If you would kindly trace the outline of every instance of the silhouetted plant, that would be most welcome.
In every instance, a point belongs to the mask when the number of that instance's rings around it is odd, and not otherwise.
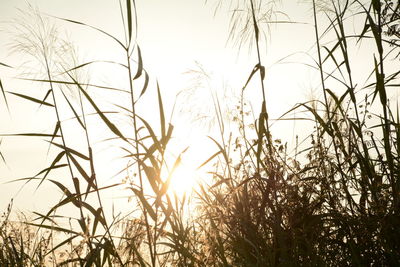
[[[149,124],[138,105],[148,91],[150,76],[146,69],[136,37],[136,1],[121,1],[121,12],[124,23],[125,40],[119,40],[111,34],[80,22],[63,19],[58,20],[91,28],[111,39],[124,53],[124,62],[95,61],[80,63],[77,56],[73,55],[71,62],[60,59],[58,51],[73,53],[73,46],[59,37],[55,28],[37,12],[32,15],[38,24],[20,24],[15,49],[30,55],[41,64],[41,72],[27,79],[50,87],[41,99],[16,92],[8,92],[20,98],[49,108],[54,112],[55,124],[51,133],[18,133],[13,135],[47,138],[50,145],[57,153],[49,165],[32,178],[24,178],[19,181],[44,183],[49,182],[62,191],[64,197],[44,214],[35,213],[38,217],[20,227],[9,220],[9,208],[0,226],[0,265],[37,266],[45,264],[79,266],[363,266],[395,266],[400,263],[400,183],[399,179],[400,119],[397,104],[390,101],[387,88],[397,86],[399,70],[387,74],[386,67],[394,53],[398,53],[398,4],[393,1],[311,1],[314,21],[316,59],[314,68],[318,73],[322,98],[298,104],[287,113],[301,109],[309,115],[314,127],[309,133],[307,147],[296,144],[294,155],[288,152],[288,144],[272,135],[266,100],[268,93],[264,87],[265,71],[262,46],[267,45],[261,36],[273,15],[273,1],[266,1],[267,10],[263,10],[263,1],[239,1],[244,17],[233,16],[233,30],[244,25],[241,42],[250,41],[256,50],[255,65],[241,88],[241,98],[233,114],[234,132],[228,133],[218,94],[212,94],[212,102],[220,136],[209,138],[218,150],[201,165],[213,164],[212,181],[200,183],[193,194],[179,197],[169,192],[171,180],[185,150],[181,151],[169,166],[167,156],[175,127],[166,119],[161,88],[157,82],[154,103],[157,107],[159,124]],[[86,119],[94,114],[109,131],[109,141],[121,147],[127,167],[115,172],[126,173],[125,182],[102,186],[97,181],[96,156],[93,152],[92,126]],[[128,75],[122,89],[91,83],[79,74],[88,66],[99,62],[115,65]],[[106,216],[102,191],[117,186],[122,186],[131,191],[132,216]],[[367,59],[370,68],[363,87],[354,74],[353,45],[363,41],[376,46]],[[113,111],[103,111],[88,89],[93,87],[129,96],[129,105],[116,103]],[[253,122],[244,92],[252,79],[259,81],[260,112]],[[65,123],[63,111],[73,115],[76,133],[82,137],[79,150],[70,146],[70,137],[64,131]],[[59,210],[68,205],[76,210],[77,217],[59,217]],[[51,176],[55,170],[66,170],[70,182],[57,180]],[[124,129],[113,119],[122,115],[129,119],[129,127]],[[356,34],[349,34],[348,18],[354,18]],[[328,23],[324,29],[321,23],[324,16]],[[68,111],[60,108],[60,103],[68,107]],[[1,86],[4,99],[7,91]],[[32,229],[41,229],[33,236]]]

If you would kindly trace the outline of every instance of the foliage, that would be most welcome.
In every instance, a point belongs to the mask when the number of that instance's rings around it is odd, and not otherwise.
[[[319,72],[322,98],[299,104],[288,112],[299,110],[306,111],[314,126],[308,137],[309,147],[296,147],[294,156],[288,153],[287,144],[273,138],[266,103],[266,93],[264,88],[265,70],[262,58],[259,18],[263,5],[248,1],[245,39],[253,42],[257,52],[256,64],[242,89],[244,91],[251,80],[257,79],[260,87],[261,111],[256,120],[249,123],[243,93],[235,120],[238,128],[227,136],[218,98],[213,98],[220,136],[210,138],[218,150],[202,164],[214,163],[212,184],[200,183],[192,196],[177,197],[169,193],[170,182],[185,150],[181,151],[171,165],[166,157],[175,127],[165,119],[161,86],[156,85],[154,104],[158,109],[159,125],[151,124],[140,112],[138,105],[149,92],[149,74],[145,69],[139,45],[136,41],[136,1],[121,1],[121,13],[124,19],[125,40],[121,41],[111,34],[81,22],[58,18],[65,22],[91,28],[110,38],[125,56],[124,62],[108,62],[126,73],[127,78],[124,89],[85,83],[79,73],[96,61],[80,63],[75,59],[70,67],[57,52],[62,48],[72,51],[74,47],[56,36],[54,28],[48,26],[39,14],[34,13],[40,26],[20,27],[15,49],[25,52],[41,63],[42,68],[39,77],[29,78],[32,82],[45,83],[50,88],[41,99],[1,88],[5,101],[7,92],[53,111],[55,123],[51,133],[18,133],[13,135],[45,138],[57,153],[49,165],[33,177],[20,179],[25,182],[50,183],[63,192],[63,198],[44,214],[34,213],[39,217],[18,228],[9,221],[7,212],[0,228],[0,266],[27,266],[53,265],[78,266],[394,266],[400,263],[400,183],[399,175],[400,119],[397,103],[391,103],[387,88],[395,87],[400,71],[386,72],[392,56],[398,61],[399,5],[393,1],[348,1],[312,2],[317,57],[313,68]],[[124,182],[101,186],[96,175],[96,156],[93,152],[93,126],[88,123],[89,110],[93,112],[112,135],[109,139],[120,147],[129,163],[120,173],[128,173]],[[103,191],[116,186],[125,186],[130,190],[134,204],[131,217],[106,216]],[[353,46],[362,42],[373,43],[374,49],[368,56],[370,72],[363,87],[354,75]],[[87,88],[98,88],[129,96],[129,105],[115,105],[114,111],[104,111]],[[78,149],[72,147],[72,137],[67,135],[62,105],[68,107],[83,142]],[[130,122],[128,130],[114,121],[114,114],[126,116]],[[59,216],[60,212],[66,205],[76,209],[76,217]],[[51,174],[62,169],[70,181],[53,179]],[[357,34],[348,34],[349,18],[357,22]],[[327,19],[328,25],[321,31],[323,17]],[[330,8],[321,13],[316,9],[321,6]],[[40,229],[35,236],[32,229]],[[238,27],[240,20],[233,24]]]

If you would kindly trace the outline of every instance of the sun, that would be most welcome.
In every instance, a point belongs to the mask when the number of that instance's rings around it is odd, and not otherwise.
[[[196,167],[182,161],[176,168],[171,176],[171,180],[169,188],[169,192],[179,197],[190,194],[194,188],[198,181],[200,177],[200,171],[196,169]]]
[[[186,155],[179,159],[177,164],[176,158],[174,164],[167,165],[171,168],[163,168],[161,172],[161,176],[166,183],[169,178],[168,192],[167,193],[171,196],[181,198],[190,195],[196,187],[200,181],[204,178],[206,174],[204,170],[196,165],[196,161],[191,159],[190,155],[186,154]]]

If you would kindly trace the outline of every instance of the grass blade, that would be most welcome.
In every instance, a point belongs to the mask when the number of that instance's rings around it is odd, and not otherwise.
[[[16,96],[20,97],[33,102],[38,103],[41,105],[45,105],[47,106],[54,107],[54,105],[47,102],[43,101],[39,99],[34,98],[29,96],[17,93],[12,92],[8,92],[6,93],[12,94]]]
[[[137,46],[138,56],[138,64],[137,71],[133,79],[134,80],[138,79],[142,74],[143,68],[143,62],[141,54],[141,51],[139,46]],[[127,0],[128,2],[130,1],[128,0]]]
[[[1,79],[0,80],[0,88],[2,92],[3,97],[7,108],[9,111],[9,107],[7,99],[3,85]]]

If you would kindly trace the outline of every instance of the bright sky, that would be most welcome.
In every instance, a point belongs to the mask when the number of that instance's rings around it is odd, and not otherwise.
[[[141,48],[144,66],[150,73],[149,101],[153,101],[151,105],[143,104],[141,112],[151,119],[157,118],[157,105],[154,101],[155,81],[159,81],[165,104],[166,114],[171,114],[173,104],[179,92],[193,86],[193,75],[187,74],[188,70],[196,69],[197,61],[210,76],[210,87],[231,107],[256,62],[254,50],[249,51],[247,43],[240,51],[232,42],[228,42],[230,18],[231,14],[229,6],[223,6],[215,13],[216,0],[206,2],[199,0],[171,0],[167,1],[155,0],[138,0],[137,4],[138,20],[138,43]],[[272,25],[267,47],[263,46],[263,61],[266,67],[267,106],[271,117],[276,118],[295,104],[306,100],[318,76],[306,66],[298,64],[275,64],[279,59],[296,52],[309,52],[314,42],[313,27],[309,24],[284,24],[279,26]],[[83,22],[101,29],[123,39],[118,0],[76,0],[64,1],[42,0],[30,0],[29,2],[43,13]],[[203,125],[195,124],[178,112],[195,113],[194,109],[200,109],[204,112],[212,110],[212,102],[207,88],[206,92],[199,94],[197,101],[185,101],[180,97],[174,116],[176,151],[180,151],[189,146],[189,151],[185,153],[187,165],[198,165],[217,150],[206,136],[216,134]],[[4,137],[0,149],[9,163],[8,167],[0,164],[0,181],[3,182],[22,177],[29,177],[45,167],[51,157],[46,159],[46,148],[41,140],[33,138]],[[39,131],[44,132],[51,132],[54,126],[46,123],[51,116],[49,110],[36,111],[36,106],[23,104],[23,100],[10,96],[11,115],[7,115],[4,105],[0,109],[0,133],[13,133]],[[61,34],[67,33],[71,41],[79,47],[79,53],[83,62],[95,59],[123,61],[123,55],[114,44],[98,33],[83,27],[57,21]],[[17,8],[26,9],[26,0],[0,0],[1,31],[0,36],[0,62],[18,67],[24,60],[20,55],[10,54],[8,47],[13,38],[5,31],[12,31],[11,20],[21,17]],[[16,206],[22,210],[36,210],[52,196],[56,196],[54,186],[44,185],[38,192],[34,192],[34,186],[28,187],[16,196],[20,184],[4,184],[0,201],[0,210],[4,209],[11,198],[15,197]],[[288,15],[291,21],[310,23],[311,16],[310,5],[291,0],[287,0],[277,7]],[[118,156],[109,156],[116,150],[97,142],[98,156],[108,164],[99,174],[100,178],[108,181],[115,172],[113,167],[118,166]],[[30,93],[36,85],[14,79],[18,72],[8,71],[1,67],[0,75],[6,90]],[[99,70],[103,74],[89,73],[98,83],[120,85],[119,80],[125,78],[112,69],[92,68],[91,72]],[[274,126],[273,131],[275,137],[293,143],[295,130],[290,122]],[[250,86],[246,92],[246,96],[254,105],[256,113],[260,105],[260,88]],[[304,53],[294,55],[287,61],[313,63]],[[125,101],[125,99],[107,99],[106,95],[92,91],[104,103],[115,101]],[[118,191],[111,194],[118,197]]]

